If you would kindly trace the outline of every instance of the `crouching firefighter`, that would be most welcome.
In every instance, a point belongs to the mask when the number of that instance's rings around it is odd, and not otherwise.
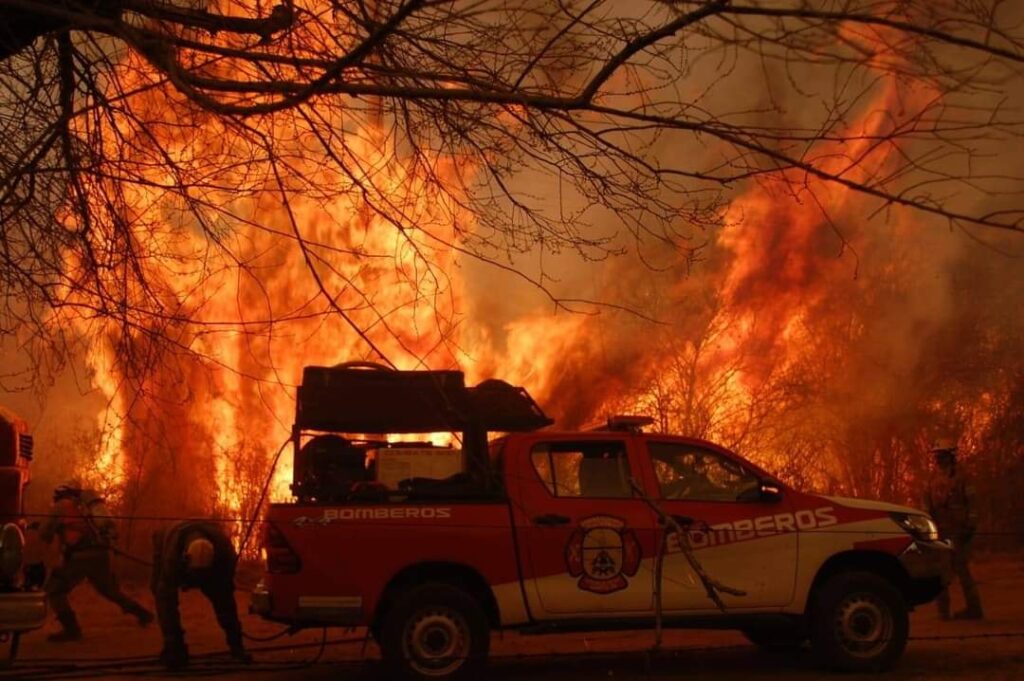
[[[179,669],[187,666],[189,657],[179,614],[179,590],[198,588],[212,604],[218,623],[224,631],[232,657],[246,664],[252,659],[244,650],[241,627],[234,597],[234,580],[237,557],[230,540],[216,524],[200,521],[184,521],[154,533],[154,565],[151,585],[155,599],[159,624],[163,635],[163,649],[160,656],[161,662],[170,669]]]
[[[100,595],[119,606],[125,613],[135,617],[141,627],[152,623],[153,616],[147,609],[121,591],[112,567],[112,548],[115,537],[114,521],[102,513],[103,499],[92,490],[83,490],[78,483],[72,482],[59,486],[54,492],[54,509],[39,529],[39,540],[49,545],[55,537],[60,541],[61,561],[52,571],[44,586],[48,601],[62,627],[62,631],[49,635],[48,640],[58,642],[80,640],[83,634],[68,599],[70,592],[83,581],[89,581]]]

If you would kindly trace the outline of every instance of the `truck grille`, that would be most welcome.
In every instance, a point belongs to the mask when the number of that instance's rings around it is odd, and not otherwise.
[[[32,460],[33,456],[33,436],[26,434],[19,434],[19,452],[21,456],[28,460]]]

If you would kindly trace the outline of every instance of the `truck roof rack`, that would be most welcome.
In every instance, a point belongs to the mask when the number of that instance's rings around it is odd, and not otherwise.
[[[654,420],[652,417],[640,415],[613,415],[608,417],[607,423],[591,428],[590,431],[606,431],[617,432],[642,433],[644,427],[653,424]]]
[[[302,430],[368,434],[421,433],[482,429],[488,431],[530,431],[553,424],[525,389],[494,379],[487,380],[474,387],[467,387],[461,371],[401,371],[366,363],[349,363],[330,367],[309,366],[304,368],[302,383],[298,390],[295,425]]]

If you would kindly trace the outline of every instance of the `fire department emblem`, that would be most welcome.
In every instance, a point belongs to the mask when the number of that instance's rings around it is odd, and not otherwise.
[[[610,594],[625,588],[629,585],[626,578],[635,575],[639,567],[641,554],[639,543],[634,532],[619,518],[598,515],[583,519],[566,546],[566,561],[570,575],[578,578],[578,588],[600,594]]]

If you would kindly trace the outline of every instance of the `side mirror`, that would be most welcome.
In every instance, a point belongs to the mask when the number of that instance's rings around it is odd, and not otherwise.
[[[759,501],[766,503],[775,503],[781,501],[783,497],[783,491],[781,486],[773,481],[769,481],[761,480],[759,488]]]

